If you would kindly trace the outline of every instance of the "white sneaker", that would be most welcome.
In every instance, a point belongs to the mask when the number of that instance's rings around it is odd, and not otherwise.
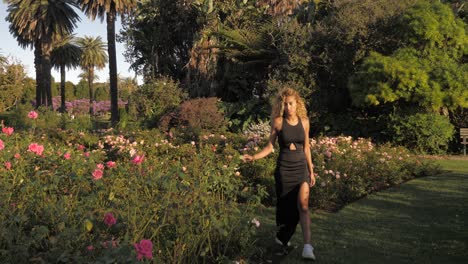
[[[314,249],[311,244],[304,244],[304,246],[302,254],[302,258],[307,259],[314,260],[316,259],[314,254],[313,251]]]
[[[276,237],[275,238],[275,242],[280,245],[283,246],[284,246],[282,242]],[[291,246],[291,242],[289,242],[288,241],[287,246]]]

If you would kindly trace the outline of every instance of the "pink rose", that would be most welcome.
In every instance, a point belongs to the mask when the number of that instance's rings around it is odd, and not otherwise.
[[[18,153],[17,152],[14,156],[15,159],[20,159],[21,157],[22,156]]]
[[[103,171],[99,169],[96,169],[92,174],[94,180],[98,180],[102,178],[103,174]]]
[[[64,159],[69,160],[71,158],[71,154],[67,152],[68,153],[66,153],[63,155]]]
[[[43,151],[44,151],[44,147],[43,146],[36,143],[31,143],[28,148],[28,151],[35,153],[38,155],[42,155]]]
[[[260,225],[260,222],[257,218],[253,218],[251,221],[251,223],[257,227],[258,229]]]
[[[106,161],[106,165],[108,168],[112,168],[116,166],[116,163],[113,161],[108,161],[107,163]]]
[[[117,221],[115,217],[114,217],[112,213],[107,213],[106,215],[105,213],[104,219],[104,223],[110,227],[115,224],[116,224]]]
[[[94,247],[92,245],[88,245],[90,246],[87,246],[87,250],[90,251],[94,250]]]
[[[12,127],[3,127],[2,130],[2,132],[8,136],[11,136],[13,134],[14,130],[14,128]]]
[[[139,156],[141,155],[135,155],[132,160],[131,162],[134,164],[138,164],[137,165],[142,163],[144,160],[145,156],[143,155]]]
[[[101,170],[104,170],[104,165],[100,163],[96,165],[97,168]]]
[[[6,161],[4,164],[6,169],[9,170],[10,170],[12,166],[11,163],[12,162]]]
[[[28,114],[28,118],[33,119],[37,119],[38,117],[38,113],[35,111],[30,111]]]
[[[3,150],[4,148],[4,143],[0,138],[0,150]]]
[[[135,243],[134,246],[137,253],[137,259],[140,260],[144,257],[148,259],[152,259],[153,258],[152,251],[153,244],[152,244],[151,240],[144,240],[146,239],[142,240],[141,239],[140,243]]]

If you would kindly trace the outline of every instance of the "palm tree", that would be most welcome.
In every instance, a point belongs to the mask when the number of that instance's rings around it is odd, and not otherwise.
[[[107,36],[109,60],[110,97],[111,103],[111,122],[114,126],[119,120],[118,103],[117,68],[115,42],[115,22],[117,14],[123,14],[128,13],[136,6],[137,0],[80,0],[81,8],[93,21],[97,16],[101,18],[101,23],[106,15],[107,29]]]
[[[228,60],[223,61],[225,67],[229,67],[223,76],[222,82],[236,82],[240,87],[235,89],[234,94],[231,93],[230,89],[224,89],[220,91],[223,99],[233,98],[237,101],[239,96],[243,97],[252,94],[251,87],[256,82],[266,78],[269,68],[281,62],[281,55],[274,44],[275,34],[275,23],[271,21],[255,28],[242,28],[232,29],[225,27],[221,27],[216,31],[212,33],[218,38],[219,44],[217,45],[218,53]],[[262,96],[263,91],[259,89],[256,94]]]
[[[48,106],[52,106],[51,86],[51,66],[50,55],[53,48],[53,43],[62,36],[68,35],[72,32],[80,18],[73,8],[78,6],[75,0],[44,0],[40,1],[34,0],[6,0],[8,7],[8,14],[6,19],[10,24],[9,28],[11,33],[16,37],[20,45],[25,46],[33,46],[35,50],[36,83],[36,106],[44,105]]]
[[[70,35],[65,37],[54,45],[56,46],[53,50],[51,54],[51,61],[52,65],[56,70],[60,70],[61,80],[60,90],[61,96],[61,103],[60,112],[66,112],[65,103],[66,99],[65,96],[66,68],[69,70],[78,67],[79,65],[82,50],[78,45],[73,42],[74,40],[72,35]]]
[[[83,70],[87,72],[87,76],[89,89],[89,93],[90,107],[89,112],[91,116],[93,113],[93,109],[92,105],[93,101],[93,90],[94,72],[95,68],[100,69],[104,68],[106,63],[108,62],[108,57],[105,51],[105,47],[106,45],[99,36],[94,38],[94,37],[85,36],[77,38],[77,43],[80,48],[81,46],[82,52],[80,61],[80,65]]]

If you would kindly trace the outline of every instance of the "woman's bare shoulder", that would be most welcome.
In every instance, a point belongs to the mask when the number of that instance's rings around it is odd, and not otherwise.
[[[301,120],[302,124],[306,127],[309,127],[310,126],[309,122],[309,118],[307,117],[302,117]]]
[[[283,118],[281,117],[275,117],[273,120],[273,122],[272,127],[279,131],[280,130],[281,130]]]

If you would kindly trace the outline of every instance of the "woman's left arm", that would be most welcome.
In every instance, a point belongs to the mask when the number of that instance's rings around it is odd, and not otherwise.
[[[305,133],[304,152],[306,157],[307,165],[309,173],[310,179],[310,185],[311,187],[315,185],[315,178],[313,168],[312,157],[311,159],[310,142],[309,137],[310,125],[309,121],[306,117],[303,121]]]

